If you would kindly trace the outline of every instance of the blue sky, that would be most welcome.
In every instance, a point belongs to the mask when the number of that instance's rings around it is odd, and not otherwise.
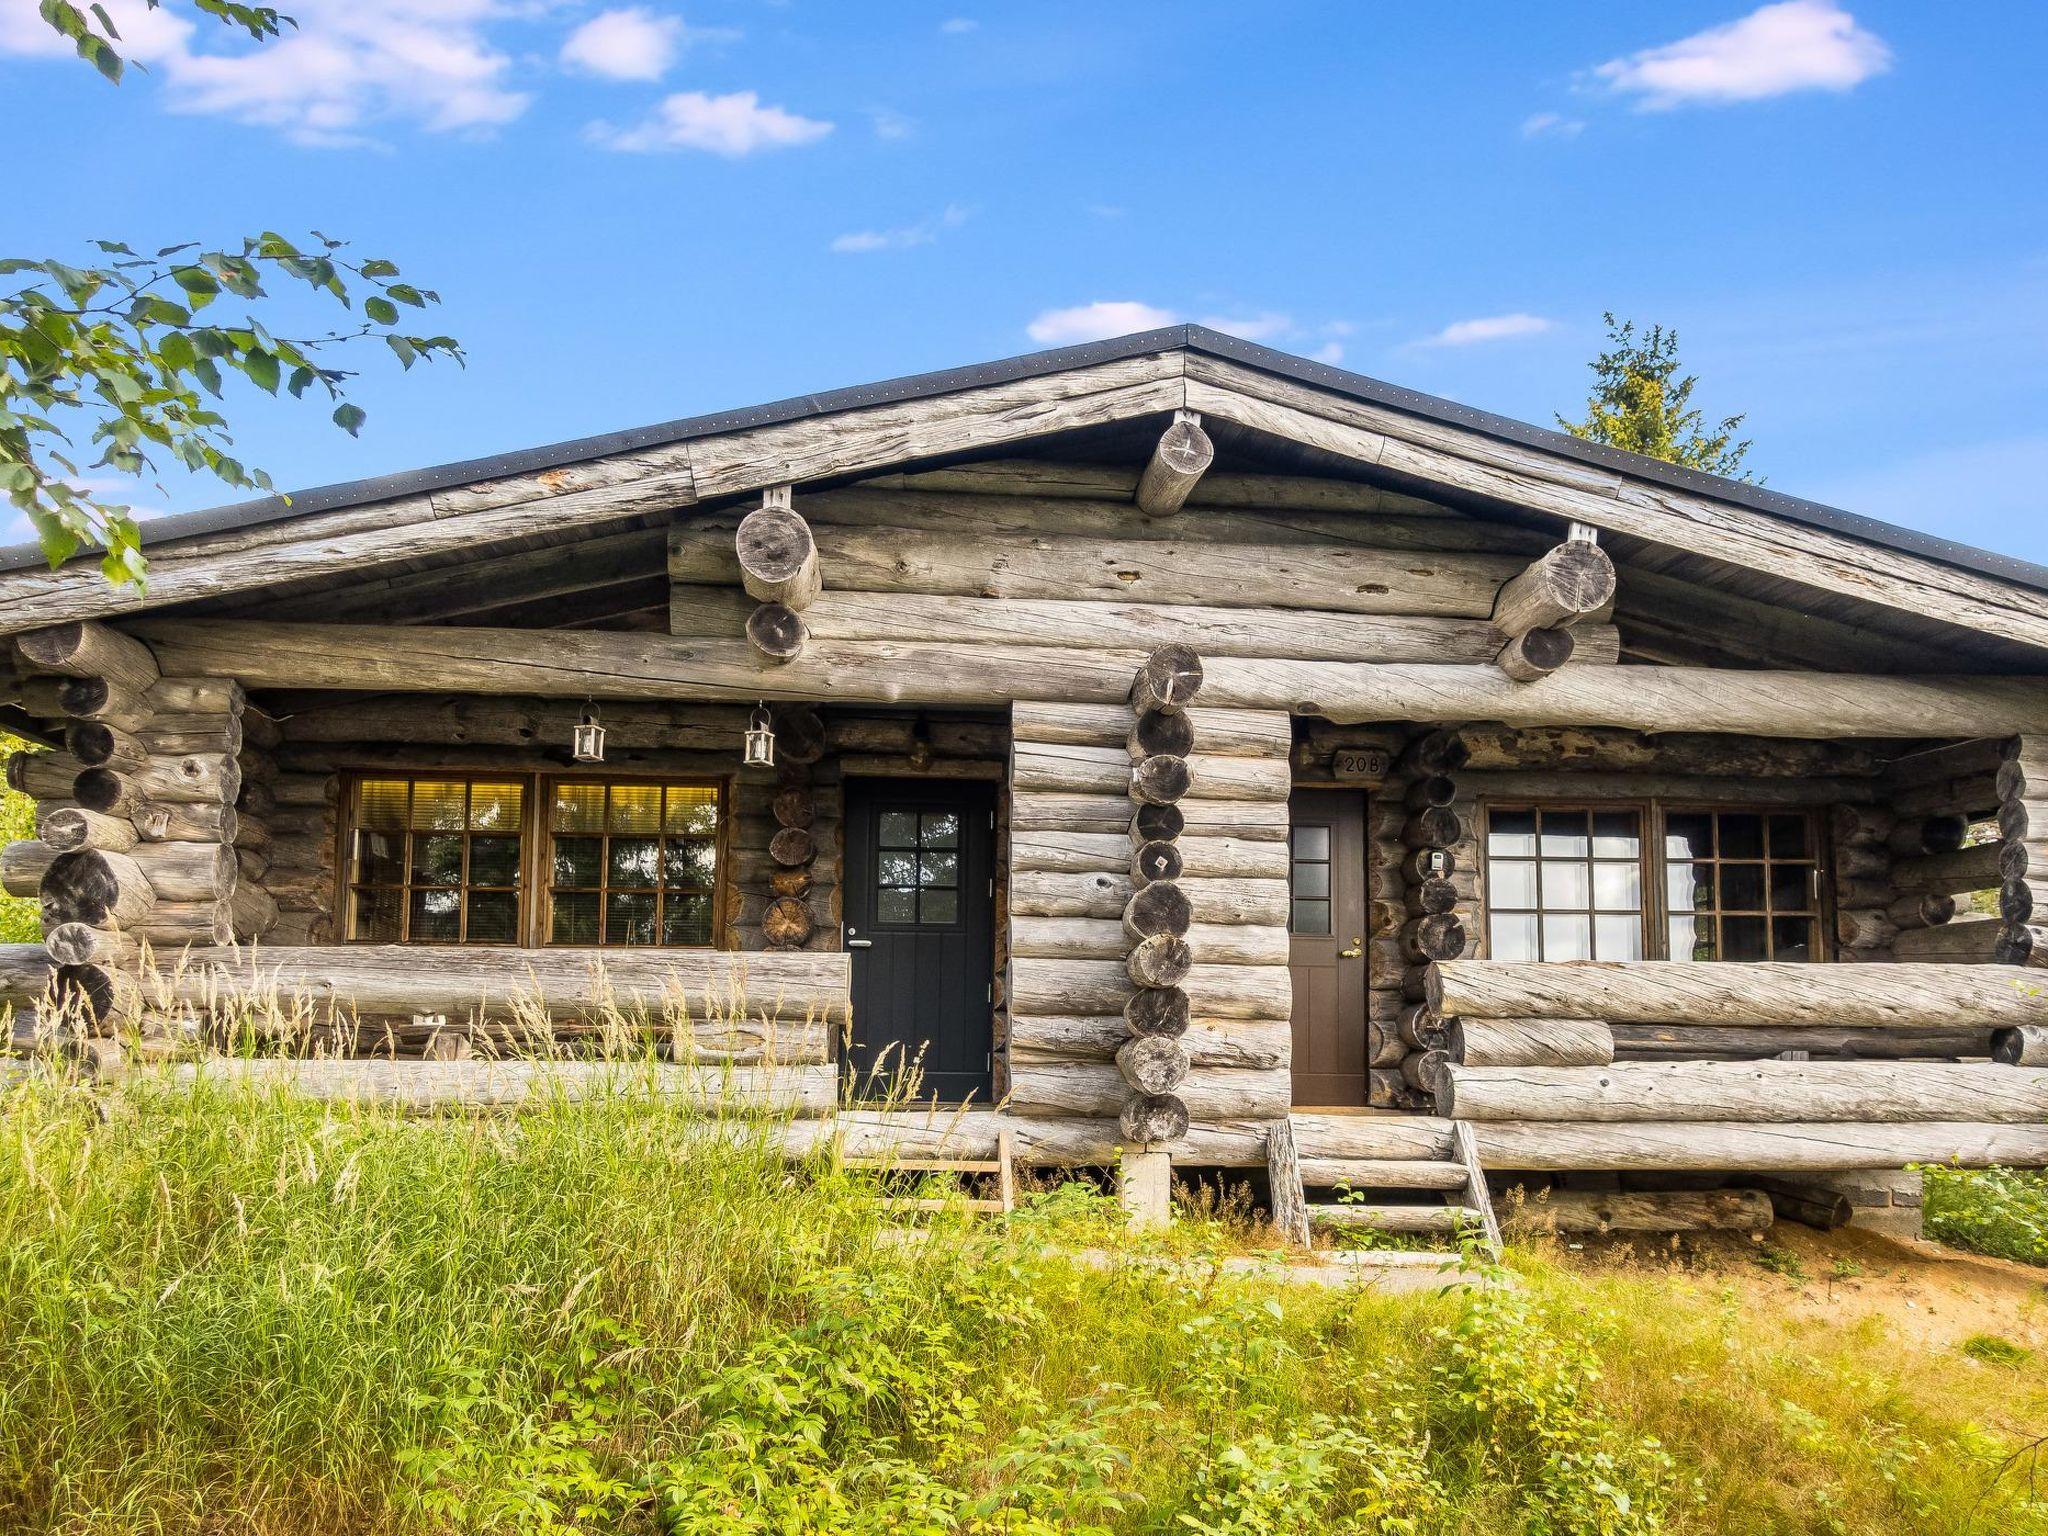
[[[1938,6],[1834,0],[1640,6],[1511,3],[1161,4],[532,0],[282,0],[302,25],[288,43],[249,47],[173,0],[151,16],[112,6],[148,70],[115,89],[49,46],[29,0],[0,0],[0,96],[18,133],[0,252],[81,258],[94,235],[150,244],[319,228],[393,260],[446,300],[436,323],[468,347],[469,368],[399,369],[367,353],[355,392],[370,421],[353,441],[309,407],[238,401],[241,450],[287,486],[325,483],[1033,349],[1188,318],[1534,422],[1581,403],[1604,309],[1678,327],[1709,412],[1747,411],[1755,467],[1775,488],[2048,562],[2048,92],[2048,6]],[[179,510],[229,498],[202,481],[172,480],[133,499]]]

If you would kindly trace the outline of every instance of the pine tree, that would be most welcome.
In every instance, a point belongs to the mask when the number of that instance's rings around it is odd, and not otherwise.
[[[1556,417],[1559,426],[1573,435],[1709,473],[1748,481],[1755,478],[1741,467],[1752,441],[1734,439],[1744,416],[1725,417],[1712,432],[1702,431],[1703,413],[1689,403],[1699,379],[1693,375],[1679,376],[1678,334],[1655,324],[1639,336],[1633,322],[1618,322],[1610,311],[1604,315],[1611,347],[1591,365],[1596,378],[1583,422]]]

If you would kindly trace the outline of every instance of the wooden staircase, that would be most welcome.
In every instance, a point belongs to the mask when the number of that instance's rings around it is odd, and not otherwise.
[[[1490,1257],[1500,1257],[1501,1235],[1469,1125],[1443,1121],[1437,1156],[1355,1156],[1301,1158],[1291,1120],[1276,1123],[1268,1133],[1268,1168],[1276,1225],[1295,1241],[1306,1244],[1317,1230],[1369,1231],[1455,1240],[1466,1234],[1475,1235]],[[1310,1200],[1310,1191],[1335,1193],[1338,1198]],[[1413,1153],[1414,1147],[1389,1147],[1390,1151]]]
[[[1013,1132],[1007,1129],[998,1131],[993,1159],[929,1157],[842,1157],[841,1167],[870,1170],[884,1176],[907,1174],[944,1174],[995,1179],[995,1196],[916,1196],[881,1193],[877,1198],[883,1209],[899,1212],[963,1211],[974,1214],[1006,1214],[1015,1209],[1016,1195]]]

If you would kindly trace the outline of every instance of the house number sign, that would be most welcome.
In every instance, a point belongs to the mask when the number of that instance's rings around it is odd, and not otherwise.
[[[1332,775],[1337,781],[1359,783],[1376,783],[1384,780],[1390,770],[1390,757],[1386,751],[1375,748],[1336,748],[1332,757]]]

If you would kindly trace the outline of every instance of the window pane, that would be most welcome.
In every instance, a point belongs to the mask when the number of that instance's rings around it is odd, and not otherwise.
[[[928,848],[956,848],[959,841],[960,820],[956,812],[935,813],[927,812],[920,817],[920,841],[922,846]]]
[[[1764,867],[1759,864],[1722,864],[1720,868],[1720,905],[1723,910],[1760,911],[1764,908]],[[1731,934],[1727,939],[1732,947],[1733,939]]]
[[[707,888],[715,883],[715,845],[706,841],[671,839],[664,844],[664,882],[671,887],[681,886]]]
[[[514,943],[518,937],[518,898],[514,892],[472,892],[469,897],[467,941],[473,943]]]
[[[1290,932],[1307,936],[1327,936],[1330,932],[1331,904],[1327,900],[1313,899],[1298,899],[1293,901],[1290,923]]]
[[[1596,812],[1593,817],[1593,852],[1596,857],[1636,859],[1640,854],[1640,842],[1637,813],[1631,811],[1621,812]]]
[[[877,891],[877,920],[884,923],[897,924],[914,924],[916,920],[916,891],[912,889],[883,888]]]
[[[1632,863],[1600,863],[1593,866],[1594,906],[1603,911],[1633,911],[1641,908],[1641,882],[1639,865]]]
[[[957,884],[957,855],[952,853],[934,852],[921,855],[919,861],[921,873],[919,882],[924,885],[950,887]]]
[[[660,830],[662,819],[662,792],[659,786],[643,785],[612,785],[610,789],[610,830],[615,833],[654,834]]]
[[[1713,848],[1712,837],[1713,818],[1709,813],[1691,812],[1673,812],[1666,816],[1666,850],[1669,857],[1682,859],[1711,857]]]
[[[461,831],[466,823],[466,785],[460,781],[434,781],[420,780],[413,783],[410,824],[414,830],[440,830]]]
[[[883,811],[879,819],[879,841],[882,846],[894,848],[911,848],[917,845],[917,819],[915,813],[906,811]]]
[[[400,941],[403,893],[397,890],[357,890],[355,894],[354,937],[360,941],[396,943]]]
[[[666,791],[665,829],[672,834],[708,836],[716,832],[718,791],[709,787],[670,786]]]
[[[558,785],[555,790],[550,826],[557,833],[594,833],[602,830],[604,823],[604,787],[600,785]]]
[[[710,893],[672,893],[666,897],[664,905],[664,943],[672,945],[709,946],[712,942],[713,901]]]
[[[403,856],[404,838],[402,833],[360,830],[357,834],[355,878],[362,883],[393,885],[403,882]]]
[[[560,893],[554,897],[552,939],[556,944],[595,945],[599,940],[599,896],[595,893]]]
[[[949,889],[927,889],[921,895],[921,918],[925,924],[950,924],[957,920],[958,910],[958,891]]]
[[[1721,813],[1719,817],[1719,858],[1762,858],[1764,851],[1764,819],[1761,815],[1745,813]]]
[[[607,898],[604,942],[608,945],[648,945],[655,941],[655,916],[656,898],[652,892],[614,891]]]
[[[443,834],[413,838],[413,883],[425,885],[460,885],[462,878],[462,856],[464,839],[459,834]]]
[[[1570,961],[1591,959],[1591,926],[1589,918],[1577,915],[1547,915],[1542,918],[1542,958],[1547,961]]]
[[[1537,905],[1536,866],[1532,861],[1498,859],[1489,861],[1487,871],[1489,900],[1494,907],[1532,909]]]
[[[601,884],[602,839],[595,837],[555,837],[553,844],[552,883],[558,886],[595,887]]]
[[[1594,920],[1595,958],[1604,961],[1634,960],[1643,958],[1643,931],[1641,919],[1636,915],[1622,916],[1599,915]]]
[[[469,883],[476,886],[512,886],[518,883],[520,863],[520,843],[516,837],[474,836],[469,841]]]
[[[461,894],[458,890],[417,890],[412,893],[409,940],[413,942],[455,942],[459,939]]]
[[[1669,957],[1675,960],[1710,961],[1715,959],[1714,922],[1711,917],[1674,916],[1669,919]]]
[[[1814,959],[1814,921],[1804,918],[1777,918],[1772,920],[1773,958],[1782,961],[1804,962]]]
[[[1775,815],[1769,819],[1770,854],[1774,858],[1800,858],[1809,855],[1808,818],[1802,815]]]
[[[887,886],[911,886],[917,883],[917,856],[913,853],[885,852],[880,853],[878,864],[878,883]]]
[[[1754,961],[1768,958],[1767,920],[1761,917],[1723,917],[1722,924],[1723,959],[1731,961]]]
[[[1292,889],[1295,895],[1301,897],[1328,898],[1330,894],[1330,867],[1327,863],[1311,862],[1298,862],[1293,865]]]
[[[1292,832],[1293,856],[1298,859],[1326,861],[1330,858],[1330,828],[1326,825],[1302,825],[1294,828]]]
[[[1775,864],[1770,869],[1770,898],[1773,912],[1803,912],[1811,909],[1813,893],[1812,866],[1804,864]]]
[[[1580,862],[1545,859],[1540,866],[1542,905],[1546,910],[1565,908],[1582,910],[1591,905],[1589,866]]]
[[[1713,903],[1712,865],[1673,863],[1667,867],[1667,905],[1674,911],[1689,909],[1710,909]]]
[[[1532,914],[1494,914],[1490,920],[1490,958],[1504,960],[1535,960],[1540,958],[1538,940],[1538,918]]]
[[[357,785],[355,817],[357,827],[384,830],[402,829],[406,824],[409,784],[403,780],[364,780]]]
[[[610,841],[607,867],[608,885],[631,887],[652,887],[658,883],[659,861],[659,844],[655,838],[630,838],[614,836]]]
[[[1589,814],[1583,811],[1545,811],[1540,814],[1541,852],[1544,857],[1585,857],[1589,850]]]
[[[1536,817],[1533,811],[1510,811],[1496,810],[1489,813],[1488,853],[1497,856],[1533,856],[1536,851]]]
[[[501,783],[479,782],[471,786],[468,824],[472,830],[518,833],[522,822],[524,786],[518,783]]]

